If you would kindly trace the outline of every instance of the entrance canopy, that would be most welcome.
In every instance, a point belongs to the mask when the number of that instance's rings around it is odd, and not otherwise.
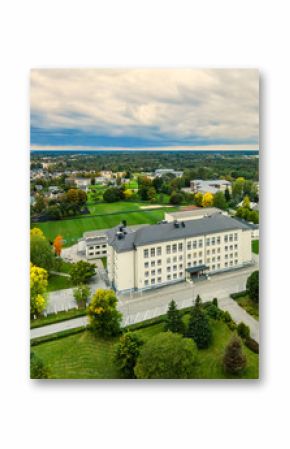
[[[209,267],[203,264],[201,265],[194,266],[187,268],[186,267],[186,271],[190,273],[191,274],[199,273],[199,272],[209,269]]]

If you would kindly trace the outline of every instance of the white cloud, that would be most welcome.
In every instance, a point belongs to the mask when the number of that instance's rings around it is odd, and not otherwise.
[[[251,69],[220,69],[206,70],[184,69],[130,69],[126,70],[104,69],[36,69],[31,71],[31,98],[32,126],[47,128],[74,128],[93,133],[111,136],[135,136],[149,138],[156,136],[182,140],[196,137],[212,140],[233,140],[239,142],[258,142],[258,71]]]

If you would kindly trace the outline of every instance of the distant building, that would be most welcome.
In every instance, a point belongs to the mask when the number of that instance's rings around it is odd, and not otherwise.
[[[36,191],[42,191],[43,190],[43,186],[41,185],[35,185],[34,187]]]
[[[164,219],[168,222],[179,221],[185,221],[203,218],[204,217],[212,216],[218,214],[228,215],[227,212],[226,212],[214,207],[210,207],[206,208],[196,208],[192,210],[191,210],[172,212],[165,213]]]
[[[155,177],[160,177],[167,174],[171,174],[175,176],[176,177],[181,177],[183,175],[183,171],[177,171],[173,169],[158,169],[156,170],[155,171]]]
[[[196,193],[200,193],[204,194],[208,192],[214,194],[220,191],[223,192],[228,188],[231,193],[231,182],[224,180],[217,179],[213,180],[203,180],[198,179],[190,181],[190,186],[193,192]]]

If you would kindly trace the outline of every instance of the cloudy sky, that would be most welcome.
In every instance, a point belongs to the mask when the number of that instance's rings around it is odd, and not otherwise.
[[[144,148],[149,147],[202,146],[258,149],[258,71],[251,69],[198,70],[194,69],[116,69],[36,69],[31,71],[31,148],[60,147],[59,148],[88,146],[117,148],[124,147]]]

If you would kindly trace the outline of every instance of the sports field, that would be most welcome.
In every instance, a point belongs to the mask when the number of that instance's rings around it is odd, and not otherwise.
[[[173,208],[162,208],[164,209],[152,210],[141,210],[134,212],[126,212],[114,213],[110,215],[108,211],[104,212],[104,215],[96,216],[86,216],[79,218],[39,223],[35,223],[32,227],[37,227],[41,229],[49,240],[54,240],[55,237],[60,234],[65,241],[65,247],[70,246],[77,242],[79,238],[81,238],[84,232],[99,229],[105,229],[113,227],[119,224],[122,220],[126,220],[128,225],[145,224],[154,224],[163,219],[164,217],[164,213],[169,210],[173,211],[177,209]]]
[[[142,207],[146,206],[150,207],[150,203],[131,202],[119,201],[121,202],[106,203],[102,203],[90,205],[88,207],[89,210],[91,215],[100,215],[113,213],[117,212],[136,211],[140,210]]]

